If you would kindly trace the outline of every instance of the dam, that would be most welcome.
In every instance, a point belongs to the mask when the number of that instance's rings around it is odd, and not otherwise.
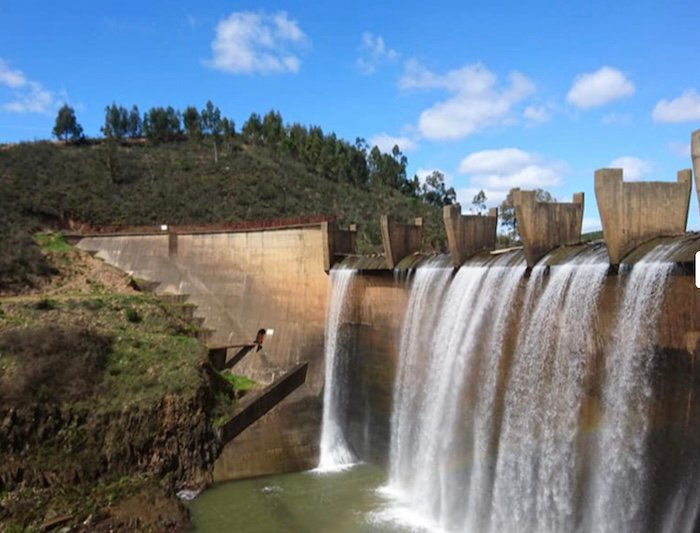
[[[246,480],[231,485],[281,506],[286,520],[302,531],[327,526],[328,522],[297,523],[303,513],[287,509],[280,494],[315,494],[316,508],[356,505],[358,512],[333,526],[340,531],[532,531],[696,531],[700,523],[700,374],[694,362],[700,351],[700,296],[694,284],[694,256],[700,248],[700,234],[685,232],[692,184],[692,171],[680,171],[675,182],[625,183],[620,170],[603,168],[595,174],[595,191],[603,227],[604,241],[581,243],[584,194],[575,194],[571,202],[540,203],[531,191],[520,191],[513,197],[523,247],[494,251],[497,214],[462,215],[456,205],[443,211],[449,254],[421,253],[422,220],[381,219],[384,254],[363,257],[354,253],[354,228],[340,230],[333,220],[256,228],[191,231],[183,229],[83,237],[78,246],[129,272],[139,283],[163,295],[182,296],[195,305],[212,347],[248,343],[261,327],[275,330],[261,355],[249,355],[235,368],[262,383],[273,383],[297,364],[309,364],[305,382],[226,445],[214,468],[214,481]],[[700,131],[692,136],[696,189],[700,168]],[[401,509],[408,522],[380,520],[387,509]],[[369,486],[384,497],[370,502],[364,492]],[[312,470],[295,478],[259,477]],[[226,485],[220,485],[211,490],[212,500]]]

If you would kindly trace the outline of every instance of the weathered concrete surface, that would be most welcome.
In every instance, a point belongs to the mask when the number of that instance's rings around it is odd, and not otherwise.
[[[623,182],[623,169],[600,169],[595,171],[595,192],[611,265],[618,265],[628,253],[641,244],[655,237],[676,235],[684,233],[686,227],[692,183],[692,174],[690,169],[678,171],[676,182]]]
[[[84,238],[78,245],[82,249],[97,252],[97,256],[137,277],[157,283],[156,292],[163,294],[188,294],[188,302],[197,306],[195,314],[204,318],[204,326],[214,330],[210,345],[251,344],[259,328],[274,329],[274,335],[266,337],[263,350],[250,354],[236,366],[236,373],[248,376],[263,384],[270,383],[288,369],[300,363],[309,362],[307,382],[265,416],[227,445],[216,468],[218,479],[232,479],[314,467],[317,460],[322,388],[324,378],[323,347],[329,281],[324,269],[323,237],[320,224],[301,227],[255,231],[177,234],[177,256],[170,257],[169,234],[92,237]]]
[[[490,209],[487,216],[475,215],[462,215],[460,204],[443,206],[443,218],[453,267],[457,268],[466,260],[479,252],[494,250],[496,242],[496,232],[498,221],[498,208]]]
[[[584,196],[582,192],[573,194],[573,202],[569,203],[559,202],[539,202],[536,198],[536,191],[513,190],[513,201],[516,213],[517,225],[524,247],[525,255],[528,266],[533,266],[550,251],[560,246],[576,244],[580,242],[584,203]]]
[[[413,224],[404,224],[394,221],[389,216],[383,215],[380,220],[382,239],[386,260],[386,264],[389,269],[393,269],[401,260],[413,253],[420,251],[422,238],[423,224],[423,218],[416,218]]]
[[[322,226],[324,257],[324,269],[327,273],[335,263],[348,255],[356,253],[356,242],[357,228],[353,223],[348,230],[341,230],[335,222],[323,222]]]
[[[700,208],[700,129],[691,133],[691,155],[694,175],[695,175],[696,192],[698,199],[698,203]]]

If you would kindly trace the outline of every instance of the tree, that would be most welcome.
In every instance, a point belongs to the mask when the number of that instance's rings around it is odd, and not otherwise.
[[[128,120],[128,135],[132,138],[139,138],[142,134],[142,122],[138,107],[135,105],[133,105],[129,113]]]
[[[185,130],[190,140],[197,141],[201,138],[202,130],[201,118],[197,109],[193,106],[188,106],[183,113],[183,121]]]
[[[256,145],[261,143],[263,132],[261,117],[256,113],[252,113],[249,118],[244,124],[242,130],[243,139],[250,144]]]
[[[83,128],[77,121],[74,109],[66,104],[64,104],[59,110],[56,118],[55,125],[52,132],[54,136],[65,141],[71,140],[76,141],[81,139],[83,135]]]
[[[180,114],[170,106],[166,108],[160,107],[151,108],[144,116],[143,123],[143,128],[145,136],[151,141],[156,143],[176,140],[180,137],[181,133]]]
[[[475,211],[479,214],[486,210],[486,202],[487,198],[485,192],[481,189],[473,198],[472,202]]]
[[[105,108],[105,122],[101,130],[105,137],[110,138],[122,139],[127,133],[129,129],[129,115],[127,109],[122,106],[117,107],[117,106],[114,102],[112,105]]]
[[[443,173],[438,170],[434,170],[428,177],[427,175],[425,182],[421,188],[421,197],[425,203],[439,207],[453,204],[456,200],[456,193],[453,187],[446,188],[445,183],[445,177]]]
[[[511,189],[499,207],[499,213],[501,220],[500,224],[502,228],[506,230],[506,233],[511,240],[515,241],[519,240],[519,233],[517,229],[517,223],[515,209],[513,202],[513,193],[515,189]],[[536,191],[536,200],[540,202],[555,202],[556,200],[549,192],[538,188]]]

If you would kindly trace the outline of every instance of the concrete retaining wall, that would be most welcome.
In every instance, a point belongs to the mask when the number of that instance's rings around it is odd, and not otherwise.
[[[655,237],[677,235],[685,232],[692,184],[691,170],[678,171],[676,182],[623,182],[623,169],[600,169],[595,172],[595,192],[611,265],[619,264],[626,255],[639,245]]]
[[[236,372],[268,384],[300,362],[309,362],[306,384],[226,446],[215,470],[216,480],[229,479],[297,470],[315,466],[317,460],[323,378],[323,345],[329,281],[324,269],[324,248],[321,228],[321,224],[304,227],[246,232],[178,234],[175,254],[168,233],[158,235],[86,237],[77,245],[82,249],[96,252],[99,257],[137,277],[160,283],[155,291],[167,294],[188,294],[188,301],[198,306],[194,314],[205,318],[204,326],[215,330],[210,343],[216,345],[252,342],[259,328],[274,328],[274,335],[266,337],[263,350],[250,355],[236,366]]]

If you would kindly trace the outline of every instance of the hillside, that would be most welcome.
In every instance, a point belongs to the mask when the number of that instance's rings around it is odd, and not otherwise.
[[[39,142],[0,147],[0,263],[0,292],[31,284],[33,279],[52,271],[32,244],[31,233],[39,229],[92,228],[169,224],[200,224],[283,218],[305,215],[337,215],[340,224],[359,223],[358,245],[362,251],[373,251],[380,242],[379,217],[383,212],[404,219],[420,216],[426,217],[425,248],[442,248],[444,240],[440,209],[416,193],[415,182],[402,180],[414,189],[410,192],[377,179],[355,184],[339,170],[322,167],[323,158],[293,156],[293,150],[272,149],[262,144],[244,142],[244,137],[238,136],[218,144],[216,162],[212,137],[205,137],[199,141],[181,140],[155,144],[138,139],[126,141],[103,140],[70,144]],[[337,147],[342,143],[332,138]],[[383,156],[391,163],[391,156]]]

